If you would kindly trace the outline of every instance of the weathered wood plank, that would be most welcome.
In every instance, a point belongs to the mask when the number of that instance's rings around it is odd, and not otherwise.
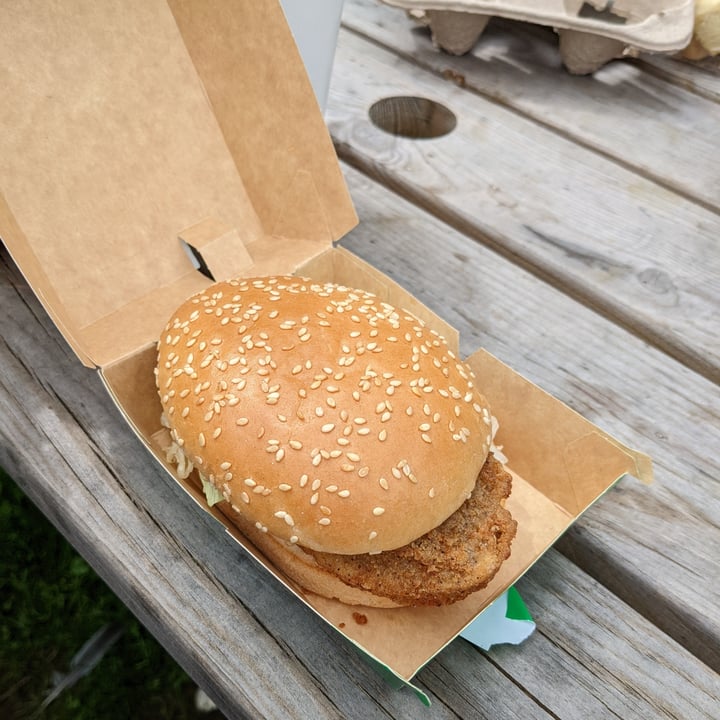
[[[96,374],[80,365],[0,247],[0,367],[0,463],[158,639],[230,717],[267,718],[416,718],[420,703],[411,693],[392,690],[357,654],[354,649],[247,556],[211,517],[201,511],[146,451],[120,415]],[[497,698],[514,697],[516,705],[534,717],[550,717],[479,653],[473,661],[484,691]],[[437,699],[429,717],[448,719],[456,717],[452,707]]]
[[[434,213],[441,219],[525,266],[645,338],[710,378],[720,379],[720,347],[716,341],[720,322],[720,256],[716,251],[720,217],[517,114],[462,89],[349,32],[342,31],[326,119],[342,157]],[[378,99],[393,95],[423,95],[439,101],[458,115],[457,129],[441,138],[420,141],[391,135],[372,125],[367,110]]]
[[[659,636],[652,625],[635,613],[617,610],[617,599],[605,588],[582,574],[578,575],[567,560],[555,554],[548,554],[519,584],[519,589],[536,614],[541,632],[531,640],[542,644],[545,661],[542,667],[533,668],[527,665],[525,656],[506,648],[498,648],[493,657],[507,672],[522,675],[526,687],[547,709],[561,717],[572,715],[579,718],[612,717],[642,720],[646,718],[713,718],[720,706],[720,685],[718,676],[707,678],[702,664],[694,656],[678,657],[667,637]],[[628,644],[621,657],[616,657],[606,641],[618,633],[625,637]],[[568,675],[563,653],[581,661],[584,672]],[[592,704],[587,704],[586,686],[601,687]],[[548,598],[553,606],[553,624],[544,622]],[[695,690],[685,697],[679,687],[685,685],[693,686]],[[648,702],[642,710],[636,703],[636,693]],[[588,596],[597,600],[597,606],[587,604]],[[562,598],[555,593],[561,586]]]
[[[388,274],[460,330],[461,348],[466,355],[481,346],[632,447],[648,452],[655,461],[656,482],[650,488],[627,479],[601,499],[562,540],[562,549],[610,589],[720,671],[720,619],[704,609],[720,605],[717,554],[708,549],[720,547],[720,468],[716,451],[720,444],[720,391],[718,387],[480,245],[474,243],[400,199],[382,191],[373,181],[348,168],[345,173],[362,223],[343,240],[343,245]]]
[[[658,75],[658,76],[685,88],[699,95],[715,102],[720,102],[720,57],[715,57],[696,62],[691,62],[661,55],[656,56],[648,55],[643,55],[639,61],[645,69]]]
[[[705,668],[694,656],[678,657],[666,637],[657,635],[653,626],[634,612],[618,608],[618,599],[606,589],[583,574],[578,574],[566,558],[550,552],[517,585],[536,616],[538,630],[520,647],[502,646],[491,649],[489,659],[512,677],[522,677],[524,690],[531,693],[553,717],[645,719],[650,718],[714,718],[720,700],[717,676],[707,676]],[[444,698],[442,685],[448,677],[459,678],[466,689],[475,686],[480,680],[474,673],[472,658],[477,651],[469,645],[442,656],[419,675],[422,683]],[[474,693],[467,693],[460,711],[461,717],[494,717],[490,697],[479,707]],[[614,655],[615,649],[607,647],[607,640],[619,632],[628,638],[628,646],[620,657]],[[570,671],[566,663],[568,655],[580,660],[581,668]],[[678,690],[678,683],[694,685],[694,691],[686,697]],[[550,600],[554,622],[545,622]],[[537,652],[544,660],[535,665],[532,655]],[[637,705],[638,695],[648,704]],[[587,604],[591,596],[597,603]],[[520,718],[533,716],[511,715]]]
[[[685,89],[680,82],[669,82],[657,73],[645,72],[644,65],[621,61],[610,63],[590,77],[572,76],[562,68],[557,37],[550,29],[507,21],[490,23],[471,53],[457,58],[434,47],[428,33],[409,20],[404,12],[371,0],[352,0],[345,4],[343,19],[345,25],[421,66],[528,117],[626,166],[685,196],[696,199],[715,209],[720,209],[720,166],[707,160],[720,152],[717,128],[720,121],[720,105]],[[679,78],[679,69],[675,62],[673,78]],[[698,69],[688,77],[702,75]]]
[[[269,717],[418,717],[418,701],[407,693],[390,690],[332,631],[291,597],[237,548],[209,517],[200,512],[156,464],[127,427],[94,374],[79,365],[13,269],[0,265],[0,302],[6,311],[0,319],[0,414],[9,420],[0,427],[0,462],[12,472],[40,506],[147,625],[220,704],[229,717]],[[551,714],[525,689],[522,675],[508,677],[505,665],[473,649],[468,665],[465,644],[453,643],[426,671],[435,701],[428,718],[454,718],[467,707],[479,708],[478,717],[575,717],[574,713]],[[584,676],[583,658],[592,652],[593,639],[583,639],[576,652],[580,660],[560,649],[555,657],[566,673]],[[690,666],[699,674],[692,685],[683,680],[679,690],[689,697],[702,696],[715,675],[690,659]],[[554,623],[555,597],[563,598],[563,587],[554,586],[547,595],[540,589],[544,625]],[[603,689],[579,686],[576,691],[581,707],[597,707]],[[634,717],[649,716],[648,698],[626,686]],[[532,643],[524,660],[537,669],[543,666],[549,645]],[[621,630],[606,642],[610,651],[622,657],[630,647]],[[671,662],[686,663],[688,655],[671,641]],[[620,602],[615,604],[619,625],[627,610]],[[587,612],[596,613],[593,596],[587,599]],[[449,674],[462,666],[466,674]]]
[[[342,716],[313,684],[299,663],[286,663],[287,653],[254,613],[235,600],[231,591],[219,584],[203,562],[217,546],[228,558],[232,551],[223,533],[184,496],[131,434],[95,374],[82,367],[47,322],[26,289],[21,291],[27,306],[8,282],[7,267],[3,262],[0,289],[4,313],[0,333],[0,415],[3,419],[0,435],[0,461],[43,512],[91,563],[97,572],[201,685],[208,688],[224,710],[243,708],[246,718],[299,716],[307,706],[326,719]],[[266,582],[249,559],[235,552],[234,580],[252,587]],[[229,638],[237,628],[242,631],[242,642]],[[188,555],[185,542],[193,544],[195,552]],[[183,528],[179,538],[172,529]]]

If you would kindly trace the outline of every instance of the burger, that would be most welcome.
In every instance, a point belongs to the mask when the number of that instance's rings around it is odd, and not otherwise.
[[[492,451],[493,416],[469,366],[454,354],[444,339],[412,314],[392,306],[365,291],[288,275],[219,281],[186,300],[171,316],[159,341],[156,380],[170,441],[168,454],[181,478],[197,471],[208,496],[271,562],[303,589],[350,604],[377,607],[440,605],[452,603],[487,585],[509,554],[517,526],[505,506],[512,480]]]

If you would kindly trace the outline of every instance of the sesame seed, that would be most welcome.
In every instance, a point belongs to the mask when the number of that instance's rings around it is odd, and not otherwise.
[[[354,471],[355,465],[345,463],[341,465],[341,470],[345,472],[350,472]]]
[[[354,452],[350,452],[346,453],[347,458],[353,462],[359,462],[360,460],[360,455]]]
[[[384,490],[388,490],[389,489],[389,485],[385,477],[380,477],[378,481],[380,485]]]
[[[371,531],[369,534],[368,539],[372,541],[372,540],[376,539],[378,534],[377,533],[376,531]]]
[[[290,491],[293,487],[285,483],[283,483],[278,486],[279,491],[285,492]]]
[[[305,487],[309,479],[308,475],[307,474],[303,474],[300,478],[299,484],[301,488]]]
[[[244,426],[248,424],[249,420],[245,417],[241,417],[236,420],[236,425],[240,426]]]
[[[201,431],[198,436],[198,440],[201,447],[205,447],[206,444],[206,440],[204,435]]]
[[[339,491],[338,494],[339,497],[346,498],[350,496],[350,491],[346,489]]]
[[[385,513],[385,509],[382,507],[375,507],[372,512],[374,516],[380,516]]]
[[[290,440],[288,444],[293,449],[298,450],[302,449],[303,446],[301,442],[297,440]]]
[[[386,440],[387,438],[387,431],[386,429],[382,429],[379,433],[378,435],[378,439],[382,442]]]
[[[421,436],[422,440],[427,443],[430,444],[432,443],[432,440],[430,436],[426,433],[422,433]]]
[[[325,526],[329,525],[331,522],[330,518],[326,517],[325,517],[318,519],[318,524]]]
[[[275,457],[276,462],[278,462],[282,461],[285,455],[285,449],[281,448],[276,452]]]
[[[358,435],[367,435],[371,432],[370,428],[366,427],[362,427],[357,431]]]

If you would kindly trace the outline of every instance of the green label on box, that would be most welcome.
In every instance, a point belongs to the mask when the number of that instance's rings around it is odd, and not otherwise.
[[[533,619],[518,591],[513,586],[500,596],[469,624],[459,635],[485,651],[496,644],[519,644],[532,634],[535,628]],[[358,646],[361,655],[395,690],[406,686],[416,694],[423,704],[429,707],[431,703],[427,694],[420,688],[393,671],[386,665],[364,651]]]

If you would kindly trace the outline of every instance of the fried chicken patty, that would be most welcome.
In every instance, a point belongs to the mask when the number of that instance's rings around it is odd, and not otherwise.
[[[341,555],[312,551],[319,566],[336,575],[345,583],[407,605],[443,605],[457,601],[486,586],[494,576],[502,563],[510,554],[510,546],[516,532],[516,523],[502,504],[511,492],[511,477],[491,454],[481,470],[475,487],[469,499],[441,525],[409,544],[397,549],[376,554]]]

